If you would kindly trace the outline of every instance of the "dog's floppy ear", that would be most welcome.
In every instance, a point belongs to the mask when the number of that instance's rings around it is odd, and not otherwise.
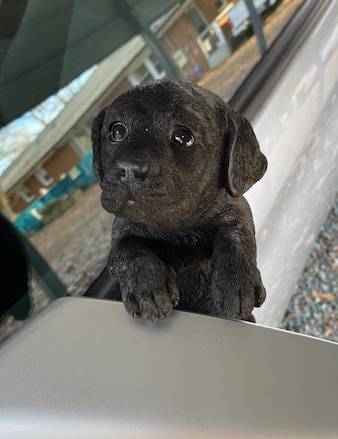
[[[225,182],[226,189],[231,195],[235,197],[244,193],[255,183],[262,178],[267,168],[267,160],[263,153],[259,150],[259,145],[250,123],[243,115],[231,110],[228,114],[227,121],[228,121],[225,139],[225,165],[226,169]]]
[[[97,115],[93,121],[92,127],[91,136],[93,151],[93,171],[97,178],[102,179],[102,170],[100,154],[101,142],[101,134],[102,126],[106,111],[106,109],[102,109]]]

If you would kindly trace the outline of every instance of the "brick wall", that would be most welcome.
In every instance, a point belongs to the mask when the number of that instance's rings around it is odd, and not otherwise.
[[[210,23],[214,20],[218,13],[217,7],[216,6],[216,2],[213,0],[195,0],[195,3],[208,22]]]
[[[173,53],[178,50],[183,50],[188,59],[187,63],[181,70],[183,76],[187,79],[195,81],[200,78],[195,71],[193,66],[200,65],[203,72],[209,71],[209,65],[197,41],[198,33],[190,19],[188,10],[170,28],[161,39],[162,46],[168,55],[172,57]],[[195,0],[196,5],[209,23],[213,21],[218,13],[215,0]],[[110,95],[104,99],[100,105],[101,109],[109,105],[121,94],[130,88],[132,84],[125,76],[113,89]]]
[[[12,193],[9,197],[9,199],[11,207],[15,213],[18,213],[24,210],[28,205],[24,199],[23,199],[19,193],[19,189],[18,189]],[[36,197],[38,197],[41,195],[40,192],[41,185],[34,175],[30,175],[22,184],[27,189]]]
[[[41,184],[34,175],[31,175],[26,181],[25,179],[24,185],[30,192],[36,196],[40,196],[41,194],[40,195]]]
[[[61,175],[68,172],[69,170],[77,164],[81,157],[70,145],[66,145],[58,149],[57,149],[51,157],[47,161],[42,164],[42,166],[55,181],[59,180]]]
[[[23,199],[17,192],[16,192],[7,197],[9,198],[9,202],[12,209],[15,213],[19,213],[23,211],[27,206],[27,204]]]
[[[192,23],[189,14],[189,8],[165,34],[161,39],[161,44],[170,57],[177,50],[183,50],[188,58],[187,64],[181,69],[183,76],[187,79],[194,81],[200,79],[200,75],[208,71],[209,67],[208,63],[197,41],[199,33]],[[218,12],[216,2],[211,0],[195,0],[195,4],[209,24],[216,18]],[[202,70],[198,75],[195,69],[198,64]]]
[[[44,168],[53,179],[56,182],[60,180],[61,175],[66,173],[77,164],[81,157],[70,145],[66,145],[54,151],[54,153],[44,162],[40,162],[40,166]],[[28,189],[35,197],[39,197],[41,194],[40,189],[45,188],[37,179],[33,173],[29,177],[22,181],[21,185]],[[28,205],[19,194],[19,186],[9,197],[10,204],[14,212],[19,213],[23,211]]]
[[[197,42],[198,32],[191,22],[188,15],[184,14],[166,33],[161,39],[161,43],[164,49],[169,56],[172,56],[176,50],[183,50],[188,59],[187,64],[180,70],[185,78],[190,80],[194,80],[198,79],[194,70],[194,65],[200,65],[203,71],[208,71],[208,64],[206,59]]]

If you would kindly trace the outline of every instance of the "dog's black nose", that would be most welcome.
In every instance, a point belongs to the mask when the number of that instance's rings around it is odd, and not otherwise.
[[[149,171],[149,167],[146,165],[140,163],[134,162],[122,162],[122,161],[117,163],[117,167],[119,172],[119,176],[122,182],[123,181],[130,181],[134,179],[144,179],[147,175]]]

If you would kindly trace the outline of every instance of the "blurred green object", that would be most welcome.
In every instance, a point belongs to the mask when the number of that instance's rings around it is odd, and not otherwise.
[[[68,291],[57,275],[37,250],[32,245],[28,239],[17,230],[14,226],[5,216],[0,213],[0,324],[5,319],[11,316],[18,320],[24,320],[28,318],[32,310],[31,289],[31,281],[32,275],[48,297],[51,300],[68,295]]]
[[[24,320],[29,316],[32,306],[30,295],[30,288],[31,268],[28,255],[23,241],[20,235],[13,226],[4,216],[0,214],[0,321],[12,314],[17,320]]]
[[[32,306],[30,294],[28,293],[27,293],[16,303],[8,310],[2,315],[0,315],[0,325],[8,318],[12,316],[17,320],[27,320],[30,315],[32,310]]]

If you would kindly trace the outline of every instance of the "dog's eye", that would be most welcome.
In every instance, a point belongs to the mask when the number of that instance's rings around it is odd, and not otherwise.
[[[174,130],[172,137],[172,141],[177,144],[182,146],[189,147],[193,144],[195,139],[194,138],[192,134],[188,129],[184,128],[178,128]]]
[[[124,140],[127,136],[128,132],[127,128],[123,123],[119,122],[116,122],[111,125],[109,137],[111,142],[120,142]]]

